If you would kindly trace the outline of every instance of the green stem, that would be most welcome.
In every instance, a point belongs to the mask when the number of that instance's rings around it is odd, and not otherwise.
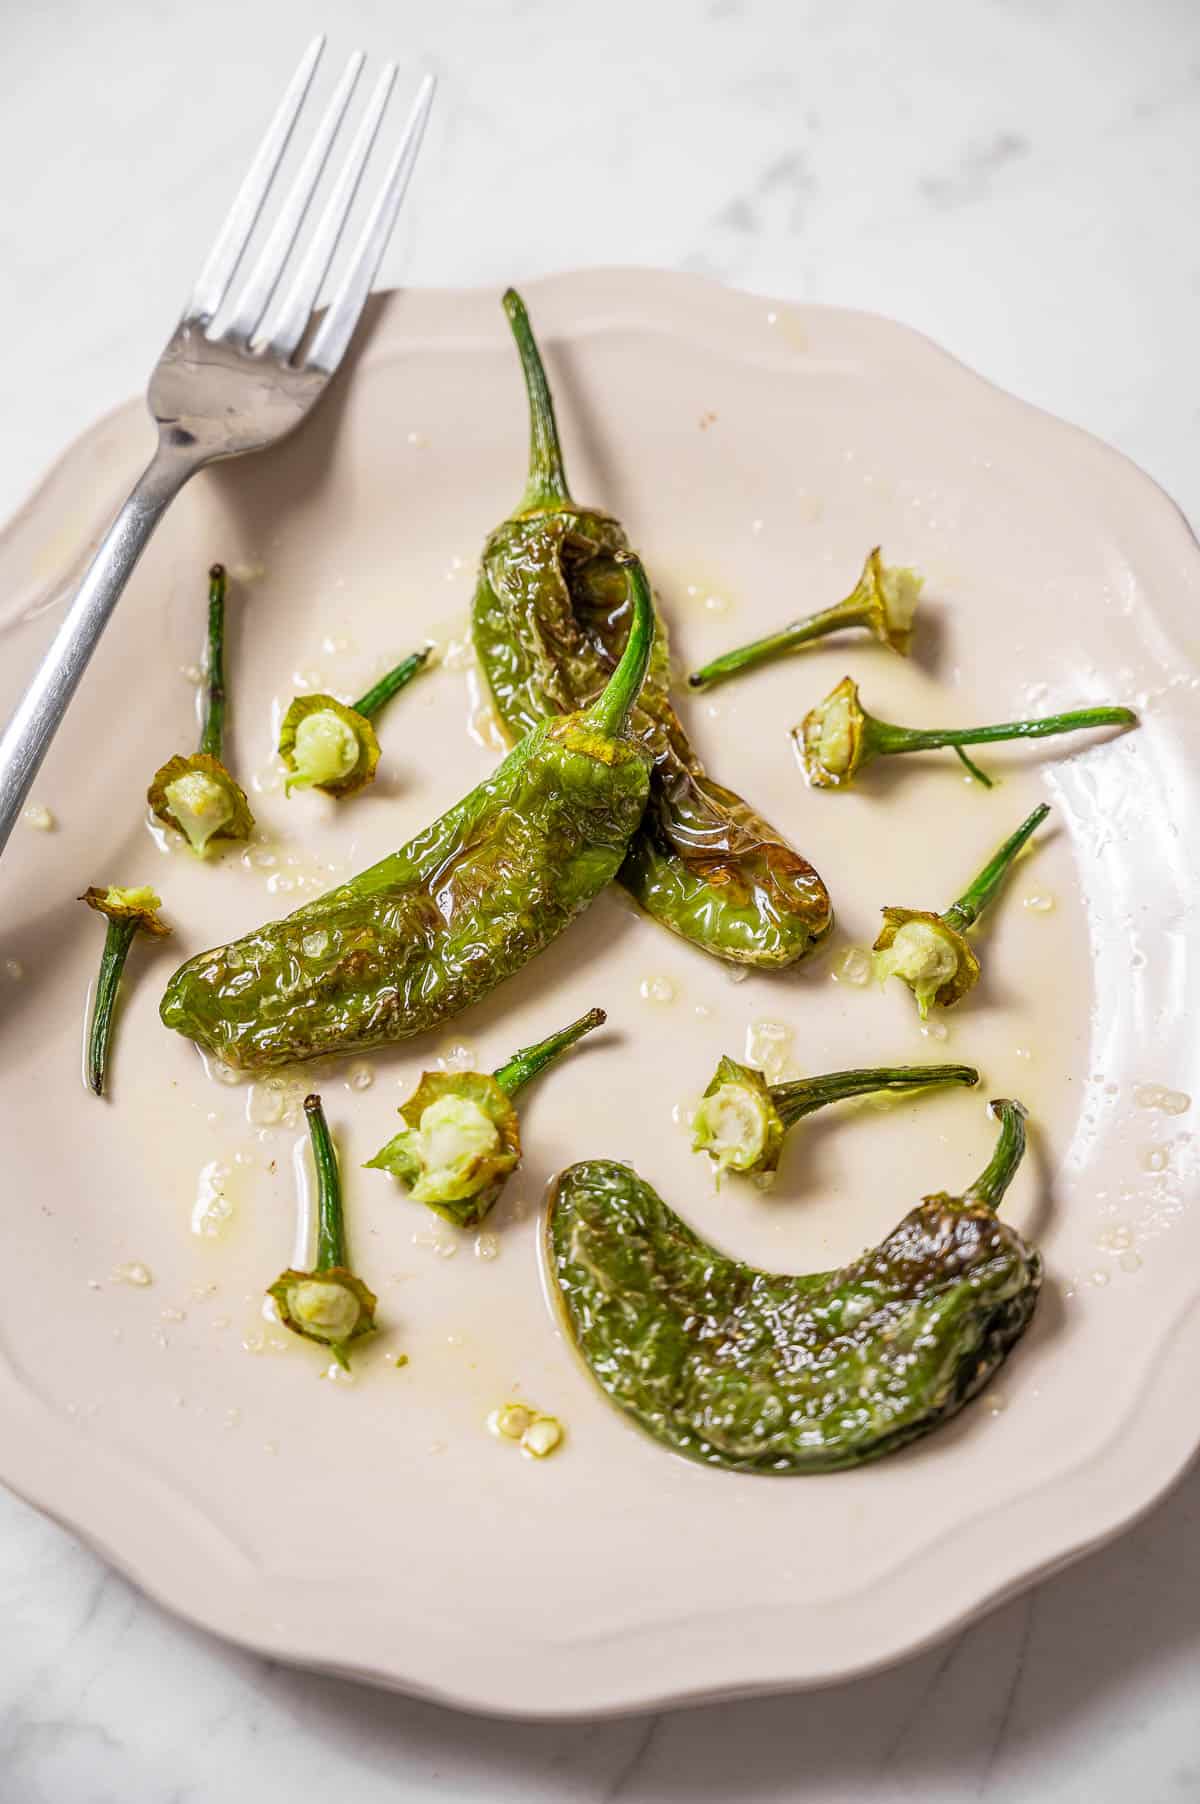
[[[973,761],[961,746],[954,747],[956,755],[973,780],[990,790],[995,786],[994,781],[978,764]]]
[[[98,1096],[104,1095],[108,1058],[114,1023],[114,1012],[120,981],[130,946],[138,928],[138,920],[109,918],[94,998],[92,1017],[87,1046],[86,1076],[89,1088]]]
[[[872,1068],[833,1073],[771,1086],[770,1097],[785,1128],[830,1103],[859,1095],[886,1091],[903,1092],[944,1084],[975,1085],[979,1079],[978,1070],[960,1065],[932,1065],[923,1067]]]
[[[597,731],[615,739],[621,734],[640,692],[649,664],[655,633],[654,611],[650,588],[640,559],[633,553],[623,552],[616,555],[615,561],[626,568],[633,607],[633,617],[624,651],[603,692],[586,712],[586,718]]]
[[[553,402],[544,367],[523,301],[515,290],[509,289],[503,297],[503,305],[520,355],[530,411],[530,459],[527,485],[519,511],[570,503],[571,499],[564,467]]]
[[[207,694],[204,722],[198,750],[218,760],[222,759],[226,698],[224,683],[224,627],[226,572],[222,565],[214,564],[209,571],[209,598],[207,660],[206,664]]]
[[[872,748],[876,753],[891,754],[922,751],[952,746],[1046,737],[1086,728],[1114,725],[1137,725],[1137,715],[1127,707],[1099,706],[1059,714],[1032,721],[1012,722],[977,728],[953,729],[910,729],[871,718],[868,729]]]
[[[1050,812],[1048,804],[1039,804],[1016,831],[1002,844],[955,902],[942,915],[942,920],[953,929],[962,931],[972,926],[990,902],[1022,848]]]
[[[594,1008],[568,1026],[533,1045],[519,1050],[494,1074],[496,1083],[511,1098],[551,1063],[587,1033],[604,1024],[607,1018],[604,1009]]]
[[[319,1095],[311,1093],[304,1102],[317,1181],[318,1209],[316,1258],[315,1271],[347,1266],[343,1207],[339,1166]]]
[[[766,636],[719,656],[688,676],[688,686],[695,689],[707,688],[747,670],[775,660],[803,645],[846,627],[864,624],[868,617],[866,609],[856,599],[855,595]]]
[[[427,646],[419,651],[408,656],[370,688],[353,706],[353,710],[369,720],[417,675],[427,662],[433,650],[433,646]]]
[[[1001,1133],[993,1156],[979,1177],[964,1194],[962,1200],[964,1204],[977,1204],[993,1210],[997,1209],[1018,1168],[1026,1148],[1026,1109],[1020,1102],[1004,1099],[991,1101],[990,1113],[1001,1120]]]

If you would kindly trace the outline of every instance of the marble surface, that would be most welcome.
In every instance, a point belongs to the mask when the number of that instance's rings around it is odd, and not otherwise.
[[[1193,231],[1200,150],[1200,15],[1189,0],[1106,7],[1097,0],[864,0],[845,8],[813,0],[606,0],[441,0],[419,27],[384,4],[211,0],[202,16],[179,0],[16,0],[19,48],[0,65],[0,157],[9,175],[0,227],[0,306],[9,352],[0,362],[0,513],[17,504],[41,469],[84,424],[140,386],[257,133],[264,108],[311,29],[333,27],[334,47],[431,60],[444,78],[437,116],[388,279],[486,285],[582,263],[645,263],[696,269],[775,294],[873,307],[921,328],[990,378],[1119,445],[1200,520],[1194,344],[1200,253]],[[490,1722],[276,1667],[232,1651],[163,1615],[51,1523],[0,1494],[0,1804],[203,1804],[337,1794],[377,1800],[767,1800],[1110,1801],[1200,1799],[1200,1605],[1193,1585],[1200,1479],[1195,1474],[1125,1538],[931,1652],[878,1677],[825,1692],[589,1725],[546,1727]]]

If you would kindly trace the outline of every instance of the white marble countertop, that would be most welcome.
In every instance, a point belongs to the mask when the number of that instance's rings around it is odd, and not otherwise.
[[[863,0],[844,8],[794,0],[440,0],[419,30],[375,0],[258,0],[258,4],[48,0],[22,10],[19,40],[0,65],[0,164],[9,172],[0,235],[0,306],[8,352],[0,362],[0,514],[15,505],[53,455],[94,416],[139,388],[260,127],[264,108],[312,30],[330,27],[335,49],[431,58],[445,84],[390,277],[428,284],[487,284],[592,262],[695,268],[773,294],[871,307],[919,327],[991,379],[1117,444],[1200,520],[1195,334],[1200,258],[1194,227],[1200,144],[1200,12],[1187,0],[1104,7],[1095,0]],[[491,1722],[277,1667],[230,1650],[166,1617],[60,1530],[0,1492],[0,1804],[274,1804],[301,1794],[375,1799],[727,1801],[1006,1800],[1044,1804],[1200,1798],[1200,1604],[1194,1583],[1200,1480],[1196,1473],[1127,1537],[929,1653],[879,1677],[824,1692],[597,1724],[543,1727]]]

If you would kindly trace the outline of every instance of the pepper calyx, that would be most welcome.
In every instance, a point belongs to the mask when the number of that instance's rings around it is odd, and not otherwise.
[[[792,730],[808,781],[813,787],[837,787],[849,785],[869,752],[866,732],[867,716],[860,702],[857,684],[848,676]]]
[[[476,1072],[425,1072],[415,1092],[399,1110],[404,1126],[367,1164],[367,1168],[387,1170],[409,1191],[411,1197],[458,1226],[472,1226],[486,1217],[506,1179],[520,1162],[521,1147],[518,1116],[511,1100],[492,1075]]]
[[[931,1005],[950,1008],[977,983],[981,970],[978,959],[965,937],[936,913],[888,906],[883,909],[883,925],[873,947],[873,969],[881,984],[896,975],[912,989],[922,1019],[927,1018]]]
[[[277,751],[288,772],[286,787],[289,793],[296,788],[312,787],[337,799],[352,795],[373,781],[380,757],[379,741],[371,722],[357,710],[322,691],[294,698],[282,720]]]
[[[275,1300],[282,1324],[300,1336],[328,1346],[340,1365],[348,1369],[347,1349],[352,1342],[375,1331],[376,1296],[363,1281],[345,1267],[337,1266],[313,1271],[285,1270],[266,1292]]]
[[[693,1150],[707,1153],[717,1167],[718,1178],[728,1170],[740,1175],[774,1172],[778,1166],[785,1130],[762,1071],[723,1056],[693,1118]]]
[[[156,937],[168,937],[173,929],[156,913],[162,906],[161,898],[148,886],[130,888],[89,886],[78,899],[110,920],[129,921],[135,924],[135,928]]]
[[[219,838],[246,840],[256,824],[244,791],[217,757],[200,751],[188,756],[176,755],[159,768],[147,791],[147,800],[156,818],[183,834],[191,850],[203,858],[212,840]]]

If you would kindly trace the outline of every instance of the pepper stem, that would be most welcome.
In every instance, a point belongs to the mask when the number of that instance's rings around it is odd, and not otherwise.
[[[1015,832],[1000,846],[962,894],[940,917],[952,929],[963,931],[973,925],[991,901],[1020,851],[1050,811],[1048,804],[1039,804]]]
[[[511,1098],[571,1046],[590,1031],[604,1024],[607,1018],[604,1009],[594,1008],[571,1024],[540,1042],[519,1050],[494,1074],[496,1083]]]
[[[1001,1133],[991,1160],[977,1179],[963,1195],[962,1202],[997,1210],[1016,1172],[1026,1149],[1026,1109],[1019,1101],[998,1098],[989,1104],[989,1113],[1001,1121]]]
[[[648,580],[640,560],[633,552],[616,553],[614,562],[626,568],[633,607],[633,617],[624,651],[603,692],[586,712],[586,718],[597,731],[614,738],[620,735],[636,702],[646,675],[653,646],[655,631],[654,609]]]
[[[315,1271],[347,1266],[342,1195],[338,1163],[319,1094],[309,1094],[304,1102],[318,1187],[318,1215]]]
[[[89,1088],[98,1096],[104,1095],[108,1059],[114,1023],[114,1012],[120,981],[130,946],[138,928],[138,920],[111,918],[107,919],[105,940],[94,997],[92,1017],[87,1044],[86,1075]]]
[[[353,706],[354,711],[365,718],[370,719],[417,675],[431,655],[433,648],[431,644],[408,656],[370,688]]]
[[[910,729],[871,718],[868,728],[873,750],[878,753],[891,754],[922,751],[944,747],[1046,737],[1087,728],[1112,725],[1127,726],[1137,724],[1137,715],[1126,707],[1098,706],[1058,714],[1036,720],[1002,723],[985,727],[958,729]]]
[[[903,1092],[945,1084],[975,1086],[980,1076],[974,1068],[958,1065],[932,1065],[920,1067],[870,1068],[833,1073],[771,1086],[768,1094],[784,1127],[789,1128],[802,1118],[833,1102],[859,1095],[886,1091]]]
[[[688,686],[694,689],[707,688],[747,670],[778,659],[802,645],[847,627],[866,623],[869,611],[860,600],[857,588],[854,593],[841,601],[748,644],[719,656],[688,676]]]
[[[205,713],[198,751],[221,761],[223,753],[226,695],[224,683],[224,626],[226,583],[226,573],[222,564],[214,564],[209,570],[209,600],[206,668],[207,690]]]
[[[530,458],[527,484],[519,511],[571,502],[571,498],[567,482],[552,398],[544,367],[524,303],[517,292],[510,288],[503,297],[503,304],[521,360],[530,413]]]

